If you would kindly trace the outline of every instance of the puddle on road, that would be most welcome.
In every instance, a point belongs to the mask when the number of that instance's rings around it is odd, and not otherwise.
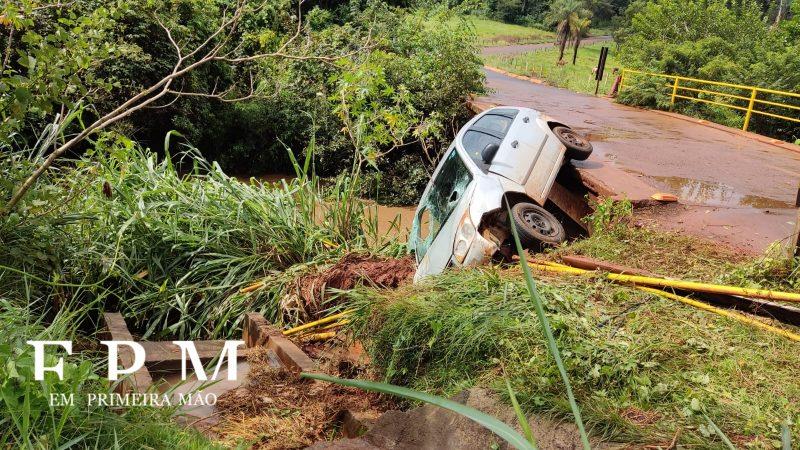
[[[626,130],[609,128],[605,127],[596,131],[583,132],[583,135],[591,142],[605,141],[612,139],[640,139],[646,137],[639,133],[633,132]]]
[[[648,176],[658,187],[662,188],[667,192],[676,194],[683,202],[713,206],[740,207],[746,207],[764,209],[794,208],[794,205],[784,201],[756,195],[744,195],[736,191],[734,187],[721,183],[704,181],[671,176]]]

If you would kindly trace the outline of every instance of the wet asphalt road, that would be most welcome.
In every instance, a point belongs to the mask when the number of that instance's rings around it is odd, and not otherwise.
[[[615,192],[633,199],[644,199],[656,192],[670,192],[679,196],[681,204],[648,214],[647,218],[665,227],[716,239],[749,252],[760,252],[773,241],[784,239],[791,235],[796,217],[794,205],[800,179],[800,146],[798,152],[757,141],[747,137],[651,111],[619,105],[607,99],[572,92],[567,90],[521,80],[485,69],[487,86],[495,92],[476,101],[490,104],[527,106],[541,111],[589,136],[595,150],[589,160],[574,165],[590,173]]]

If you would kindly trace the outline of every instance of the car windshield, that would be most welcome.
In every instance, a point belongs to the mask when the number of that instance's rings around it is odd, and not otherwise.
[[[489,165],[485,164],[482,157],[482,151],[488,144],[500,144],[507,133],[518,111],[511,109],[498,109],[486,114],[477,120],[465,133],[462,138],[462,145],[471,158],[480,169],[484,172],[488,171]]]
[[[417,261],[421,261],[433,241],[453,211],[462,199],[464,194],[472,179],[472,175],[454,147],[445,157],[444,161],[433,183],[426,196],[421,199],[419,210],[413,224],[411,236],[414,242],[412,246],[415,250]]]

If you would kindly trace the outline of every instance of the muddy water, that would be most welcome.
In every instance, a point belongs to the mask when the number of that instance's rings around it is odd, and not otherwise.
[[[367,211],[368,217],[376,219],[378,231],[380,235],[398,237],[402,239],[406,239],[413,223],[415,207],[403,207],[379,205],[372,201],[368,201]]]
[[[705,181],[674,176],[648,176],[656,186],[676,195],[685,203],[707,205],[711,206],[742,207],[765,209],[794,208],[794,205],[784,201],[756,195],[747,195],[737,191],[734,187],[722,183]]]
[[[379,236],[388,237],[395,237],[405,241],[412,225],[414,213],[416,208],[415,206],[391,206],[381,205],[371,200],[364,200],[367,216],[372,220],[376,220],[377,229]],[[291,180],[295,176],[282,174],[266,174],[252,177],[240,176],[234,177],[243,182],[256,182],[266,184],[273,184]]]

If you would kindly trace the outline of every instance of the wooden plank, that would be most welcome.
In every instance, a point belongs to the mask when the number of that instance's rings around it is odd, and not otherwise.
[[[182,361],[181,348],[169,341],[141,341],[140,343],[145,349],[147,355],[145,360],[145,364],[151,372],[159,371],[161,372],[181,370]],[[204,365],[218,357],[223,349],[226,341],[224,340],[200,340],[193,341],[200,360]],[[241,350],[236,354],[240,358],[243,356]]]
[[[108,340],[121,341],[132,341],[134,340],[128,329],[123,316],[119,313],[107,313],[103,313],[103,320],[105,328],[105,334]],[[142,367],[119,383],[116,390],[119,392],[145,392],[152,386],[153,382],[152,378],[145,364]],[[134,361],[134,354],[132,349],[127,346],[120,346],[119,351],[117,364],[121,365],[125,368],[131,367]]]
[[[281,335],[281,331],[272,325],[264,318],[262,314],[250,312],[245,314],[243,326],[242,339],[245,343],[245,347],[249,348],[266,344],[267,340],[270,335]]]
[[[313,361],[298,347],[292,342],[283,336],[282,332],[276,327],[269,323],[261,314],[255,313],[247,313],[244,320],[242,341],[244,340],[248,348],[261,345],[264,345],[275,353],[283,365],[288,369],[297,372],[306,372],[315,371],[315,366]]]
[[[315,364],[301,349],[282,335],[271,335],[268,339],[266,345],[270,350],[274,351],[285,367],[290,370],[296,372],[315,372]]]

